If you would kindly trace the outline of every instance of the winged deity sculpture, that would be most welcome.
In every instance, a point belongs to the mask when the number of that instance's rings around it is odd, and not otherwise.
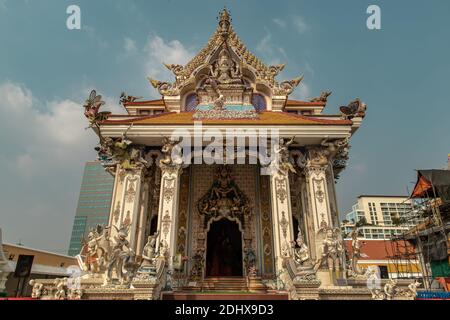
[[[100,108],[106,103],[102,100],[102,96],[97,94],[96,90],[92,90],[88,98],[83,106],[85,110],[84,114],[89,121],[90,122],[90,126],[95,125],[99,122],[105,120],[112,113],[110,112],[99,112]]]
[[[289,171],[293,173],[297,173],[289,158],[290,157],[289,152],[289,147],[293,144],[295,140],[295,136],[289,140],[282,138],[280,139],[278,147],[276,145],[274,150],[275,154],[275,159],[274,163],[278,166],[278,171],[281,173],[288,173]]]
[[[363,117],[365,116],[365,112],[367,108],[367,105],[358,98],[356,98],[356,99],[352,101],[346,106],[341,106],[340,109],[341,112],[343,117],[347,119],[351,119],[355,117]]]

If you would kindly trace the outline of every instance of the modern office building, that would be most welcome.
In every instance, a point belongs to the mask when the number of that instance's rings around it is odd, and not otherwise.
[[[348,235],[354,227],[355,223],[364,218],[365,218],[368,225],[360,227],[360,233],[363,238],[368,239],[389,239],[394,235],[398,235],[407,230],[418,223],[414,210],[413,202],[407,196],[362,195],[358,197],[358,202],[352,207],[352,211],[348,213],[342,223],[342,230],[345,235]]]
[[[99,162],[87,162],[85,168],[77,207],[68,254],[74,256],[80,252],[82,239],[85,238],[90,229],[94,227],[98,224],[108,224],[114,179],[103,167]]]

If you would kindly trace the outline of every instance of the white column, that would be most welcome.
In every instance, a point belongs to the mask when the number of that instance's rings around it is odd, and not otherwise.
[[[311,166],[307,166],[305,170],[305,175],[307,182],[307,186],[309,198],[310,205],[314,223],[314,228],[316,232],[321,228],[325,226],[332,227],[332,223],[329,196],[328,186],[326,174],[326,167]]]
[[[115,178],[116,179],[114,188],[113,201],[111,207],[110,224],[113,228],[112,232],[115,232],[115,228],[119,229],[123,226],[129,226],[128,239],[131,248],[135,250],[137,245],[138,229],[141,212],[141,202],[143,197],[141,196],[142,192],[141,190],[143,183],[144,169],[126,170],[118,168]]]
[[[270,180],[271,192],[272,214],[273,231],[274,241],[275,265],[277,276],[283,269],[283,259],[290,256],[291,252],[291,241],[294,241],[293,230],[291,204],[288,174],[277,171],[271,175]]]
[[[178,219],[178,207],[180,184],[180,178],[182,169],[180,165],[161,165],[161,176],[160,197],[158,215],[158,222],[159,240],[157,246],[158,250],[162,239],[168,245],[169,259],[169,270],[173,269],[173,261],[176,254],[177,229]]]
[[[307,193],[310,206],[310,211],[309,216],[313,221],[312,226],[313,224],[314,231],[312,239],[314,239],[314,244],[310,244],[310,251],[314,250],[313,256],[321,260],[323,251],[322,247],[327,231],[331,228],[335,229],[334,221],[331,210],[329,184],[327,181],[326,166],[314,166],[308,165],[305,169],[305,174],[307,182]],[[317,271],[317,277],[321,280],[322,286],[336,285],[336,278],[338,275],[332,272],[324,266]],[[340,268],[342,269],[342,264]]]

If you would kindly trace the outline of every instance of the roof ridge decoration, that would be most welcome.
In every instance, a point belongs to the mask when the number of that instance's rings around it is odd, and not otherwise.
[[[179,95],[182,88],[194,82],[196,73],[203,67],[207,66],[215,53],[225,47],[232,50],[239,59],[240,68],[244,67],[251,70],[256,75],[256,83],[264,84],[273,91],[274,96],[289,95],[299,84],[302,80],[303,76],[287,81],[278,82],[274,79],[284,68],[285,64],[272,65],[268,66],[250,52],[235,32],[231,24],[232,19],[227,9],[225,7],[219,14],[217,28],[206,44],[186,65],[172,64],[164,64],[175,76],[175,82],[172,83],[159,81],[149,78],[150,83],[163,95],[172,96]]]

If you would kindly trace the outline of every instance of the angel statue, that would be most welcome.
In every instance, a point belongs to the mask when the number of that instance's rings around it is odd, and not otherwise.
[[[388,280],[383,289],[384,291],[386,301],[387,300],[392,300],[395,296],[398,290],[397,284],[397,280],[392,278]]]
[[[305,243],[299,227],[297,238],[296,241],[292,241],[292,256],[295,263],[296,269],[296,276],[305,279],[311,279],[309,280],[315,279],[316,272],[314,268],[313,264],[310,258],[309,249]]]
[[[163,159],[160,160],[160,164],[163,165],[174,165],[179,164],[181,163],[179,155],[179,150],[177,145],[180,141],[175,141],[170,138],[164,136],[163,141],[163,146],[161,150],[163,154]]]
[[[415,298],[417,294],[417,288],[421,286],[421,283],[417,280],[415,280],[415,281],[409,284],[408,287],[406,294],[411,297]]]
[[[295,139],[295,136],[290,139],[291,140],[286,140],[282,138],[280,140],[278,146],[276,144],[274,148],[275,156],[275,164],[278,168],[279,173],[283,174],[287,174],[289,171],[293,173],[296,173],[296,171],[289,159],[289,146],[293,144]]]
[[[81,250],[80,254],[77,258],[81,267],[83,271],[87,272],[91,275],[97,274],[104,269],[107,259],[107,255],[109,248],[109,244],[108,233],[107,229],[100,225],[97,225],[97,227],[91,230],[88,234],[88,240],[83,246]]]
[[[143,261],[141,265],[141,269],[143,267],[149,267],[154,266],[154,262],[156,257],[156,250],[157,238],[159,234],[159,231],[148,237],[148,240],[146,244],[143,249],[143,252],[142,257]]]
[[[210,76],[209,75],[205,81],[205,85],[210,85],[214,95],[212,98],[213,110],[223,110],[225,103],[225,99],[218,86],[216,79]]]
[[[314,147],[310,149],[310,155],[307,163],[311,166],[324,166],[328,165],[329,161],[335,158],[336,155],[347,148],[347,152],[349,147],[348,144],[349,138],[334,140],[330,140],[326,137],[321,143],[322,148],[318,147]]]
[[[112,113],[110,112],[99,112],[100,108],[106,103],[102,100],[102,96],[97,94],[95,90],[92,90],[89,97],[85,102],[83,106],[85,109],[84,115],[88,118],[90,123],[90,127],[91,127],[99,122],[107,119],[107,117]]]
[[[297,238],[297,239],[293,244],[293,255],[295,263],[300,266],[303,265],[309,261],[310,261],[309,250],[304,241],[300,233],[300,231]],[[298,247],[295,246],[296,243]]]
[[[108,264],[106,272],[105,284],[111,283],[112,279],[113,271],[115,271],[120,283],[120,284],[124,284],[126,279],[126,274],[123,269],[130,259],[134,257],[134,253],[130,246],[129,242],[127,239],[129,226],[127,225],[120,228],[114,227],[118,233],[114,237]]]
[[[341,266],[341,259],[343,251],[343,247],[340,239],[338,234],[340,230],[333,230],[332,228],[328,228],[324,230],[326,230],[326,234],[325,238],[322,243],[322,255],[317,264],[316,267],[320,268],[322,264],[326,263],[328,267],[331,277],[334,270],[338,277]]]

